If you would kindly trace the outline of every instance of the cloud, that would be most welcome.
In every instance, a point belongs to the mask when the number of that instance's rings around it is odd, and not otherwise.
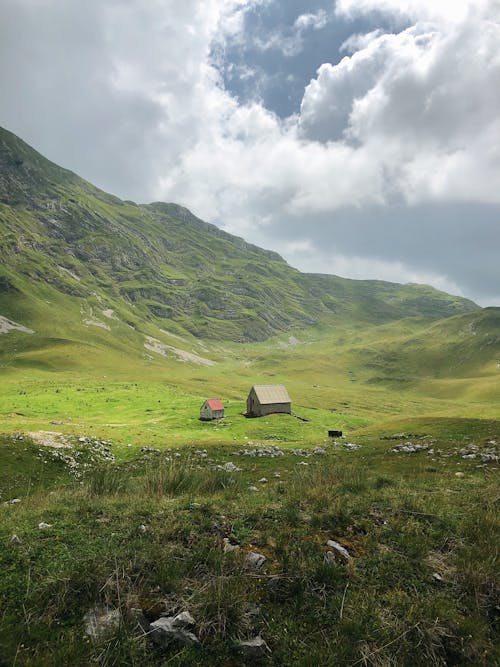
[[[84,6],[64,0],[3,0],[0,28],[0,122],[65,166],[126,199],[177,201],[228,230],[282,252],[299,268],[406,281],[421,280],[500,305],[500,269],[494,250],[500,244],[500,86],[500,37],[497,5],[490,1],[442,3],[383,0],[337,0],[337,21],[356,21],[340,62],[319,62],[318,74],[306,87],[299,112],[283,120],[258,101],[242,104],[225,89],[220,72],[228,45],[245,39],[245,16],[272,0],[155,0],[88,0]],[[320,12],[298,16],[290,37],[308,39],[312,30],[326,28],[327,15]],[[373,21],[360,34],[360,19],[377,11],[396,18],[397,31],[373,30]],[[255,72],[237,67],[234,74],[252,78]]]

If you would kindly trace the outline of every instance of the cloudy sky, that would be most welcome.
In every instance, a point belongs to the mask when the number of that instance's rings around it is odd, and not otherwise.
[[[139,201],[166,200],[184,204],[200,217],[283,255],[291,264],[303,270],[403,282],[422,282],[475,299],[483,305],[500,305],[500,0],[227,0],[0,0],[0,122],[53,160],[123,198]]]

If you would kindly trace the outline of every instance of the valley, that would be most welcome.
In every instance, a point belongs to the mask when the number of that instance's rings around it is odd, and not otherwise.
[[[273,252],[263,250],[202,221],[177,204],[123,202],[50,162],[9,132],[0,129],[0,599],[0,665],[304,665],[490,665],[499,663],[498,466],[500,451],[500,308],[486,308],[427,286],[356,280],[298,272]],[[295,413],[245,419],[246,397],[253,384],[285,384]],[[201,403],[214,396],[225,404],[225,418],[211,423],[198,420]],[[194,619],[180,632],[163,635],[153,624],[188,611]],[[258,567],[247,559],[250,552],[266,558]],[[343,438],[328,438],[328,430],[343,431]],[[244,644],[263,637],[266,646]]]

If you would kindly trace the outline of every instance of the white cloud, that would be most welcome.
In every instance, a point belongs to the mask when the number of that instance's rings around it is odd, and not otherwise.
[[[500,33],[497,4],[488,0],[446,2],[379,0],[337,0],[338,17],[356,17],[376,9],[403,20],[399,34],[368,33],[345,42],[349,54],[337,64],[324,63],[305,90],[300,113],[283,121],[259,103],[241,105],[223,86],[216,59],[224,59],[226,40],[244,40],[244,17],[249,9],[271,0],[127,0],[88,0],[84,6],[62,0],[4,0],[0,28],[0,82],[1,122],[60,163],[125,198],[174,200],[231,231],[280,250],[302,268],[336,271],[349,276],[424,281],[475,295],[494,293],[490,283],[500,284],[499,267],[490,268],[489,248],[498,246],[500,235],[488,216],[483,241],[473,235],[482,220],[460,218],[469,246],[459,251],[446,241],[454,222],[450,214],[423,229],[412,211],[432,203],[474,202],[481,205],[500,204],[500,85]],[[309,30],[322,28],[327,18],[322,12],[298,16],[289,47],[297,49]],[[465,272],[463,258],[476,247],[482,252],[474,267]],[[395,204],[402,219],[387,224],[381,211],[392,212]],[[433,237],[434,253],[419,245],[423,232]],[[283,48],[279,34],[269,48]]]

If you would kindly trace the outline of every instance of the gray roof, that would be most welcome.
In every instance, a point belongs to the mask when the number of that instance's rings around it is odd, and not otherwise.
[[[254,385],[253,388],[256,394],[260,404],[291,403],[291,400],[284,385]]]

